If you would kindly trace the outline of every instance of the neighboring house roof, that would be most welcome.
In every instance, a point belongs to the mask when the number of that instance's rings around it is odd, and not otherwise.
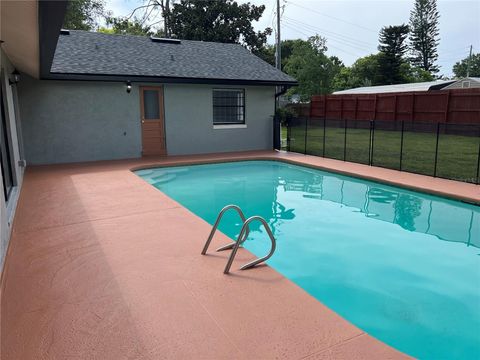
[[[74,78],[87,77],[120,78],[141,77],[150,81],[158,80],[176,82],[226,83],[224,82],[285,85],[296,85],[296,80],[280,71],[253,54],[242,46],[237,44],[182,40],[176,43],[167,41],[155,42],[146,36],[116,35],[76,30],[72,30],[67,34],[60,35],[51,71],[52,78]]]
[[[407,92],[426,91],[433,90],[437,90],[441,89],[450,84],[454,82],[450,80],[437,80],[437,81],[414,83],[392,85],[372,86],[368,87],[361,87],[339,91],[333,93],[334,95],[349,94],[363,94],[386,93]]]
[[[459,79],[450,84],[444,88],[445,90],[450,89],[480,88],[480,78],[478,77],[467,77],[465,78]]]

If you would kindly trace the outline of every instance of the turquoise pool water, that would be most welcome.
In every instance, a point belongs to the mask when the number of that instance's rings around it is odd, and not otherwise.
[[[232,203],[241,206],[247,216],[261,215],[268,221],[277,239],[277,251],[267,263],[317,299],[360,328],[390,345],[410,355],[424,359],[480,359],[480,207],[429,195],[304,167],[271,161],[247,161],[232,163],[140,170],[137,174],[196,214],[212,224],[221,208]],[[254,223],[245,247],[260,257],[269,250],[269,241],[263,229]],[[234,212],[226,215],[220,229],[232,238],[236,237],[242,225]]]

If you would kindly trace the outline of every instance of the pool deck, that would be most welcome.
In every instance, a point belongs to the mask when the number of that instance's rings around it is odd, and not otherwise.
[[[280,159],[386,181],[480,203],[480,186],[315,157],[277,152],[249,152],[224,154],[156,158],[47,166],[28,167],[21,192],[1,284],[1,359],[159,359],[164,358],[187,359],[401,359],[407,356],[373,338],[346,321],[267,265],[246,271],[238,271],[239,266],[254,257],[247,250],[241,249],[228,276],[221,273],[229,253],[211,253],[201,257],[200,252],[211,226],[135,175],[129,170],[148,166],[249,159]],[[232,241],[219,232],[210,248]]]

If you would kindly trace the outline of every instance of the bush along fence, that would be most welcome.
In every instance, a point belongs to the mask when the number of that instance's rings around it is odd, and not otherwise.
[[[281,147],[289,151],[398,170],[478,184],[480,183],[480,124],[427,123],[409,121],[373,120],[369,121],[326,119],[307,117],[289,117],[284,123],[282,136],[287,138],[282,141]]]

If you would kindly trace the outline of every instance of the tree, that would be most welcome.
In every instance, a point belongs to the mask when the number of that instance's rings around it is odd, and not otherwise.
[[[403,62],[400,68],[400,72],[401,76],[404,80],[405,83],[426,82],[435,80],[435,77],[429,72],[417,67],[413,67],[407,62]]]
[[[63,28],[74,30],[92,30],[98,27],[98,19],[103,17],[106,15],[105,8],[105,4],[104,0],[76,0],[67,2],[67,8],[63,24]]]
[[[456,63],[453,67],[453,72],[457,78],[467,77],[467,69],[469,65],[469,57],[467,57]],[[480,77],[480,53],[476,54],[472,54],[470,62],[470,67],[469,76],[474,77]]]
[[[349,89],[362,86],[358,84],[358,79],[353,76],[352,73],[352,68],[350,67],[344,67],[339,70],[339,71],[334,77],[332,86],[334,91],[344,90],[345,89]]]
[[[282,71],[285,64],[296,46],[300,46],[305,43],[305,40],[299,39],[290,39],[286,40],[281,40],[281,57]],[[272,45],[267,44],[262,48],[255,54],[273,66],[275,66],[276,45]]]
[[[275,66],[275,61],[276,55],[275,57],[276,46],[268,44],[265,44],[262,48],[257,50],[254,55],[256,55],[266,62],[272,65],[273,66]],[[282,53],[282,68],[283,66],[283,61],[284,57]],[[282,48],[283,50],[283,45]]]
[[[381,84],[380,79],[379,54],[372,54],[358,59],[348,70],[342,69],[334,79],[334,90],[341,90],[350,88],[379,85]]]
[[[340,70],[335,77],[333,83],[333,87],[335,91],[359,87],[369,86],[384,85],[380,65],[382,53],[374,54],[359,59],[350,67],[345,67]],[[408,62],[405,61],[400,64],[399,71],[400,76],[403,80],[403,82],[408,83],[429,81],[433,81],[434,77],[428,72],[422,69],[416,67],[412,67]]]
[[[402,76],[401,67],[405,61],[404,56],[408,48],[405,42],[409,32],[409,27],[404,24],[397,26],[389,26],[381,28],[379,40],[380,44],[378,47],[380,53],[378,58],[380,74],[380,82],[383,84],[397,84],[405,82],[405,78]]]
[[[299,95],[302,101],[309,100],[312,95],[319,94],[328,94],[332,92],[333,88],[333,79],[344,65],[337,57],[328,57],[325,53],[327,50],[326,43],[326,39],[318,35],[309,38],[308,41],[300,40],[296,40],[290,44],[292,48],[290,56],[286,60],[284,66],[284,71],[288,74],[296,78],[299,83],[297,87],[290,89],[287,94],[290,96],[295,94]]]
[[[411,62],[414,67],[418,67],[431,73],[438,73],[439,68],[435,63],[438,57],[437,47],[439,43],[439,15],[436,4],[436,0],[415,0],[414,8],[411,12],[410,17],[410,37],[412,57]]]
[[[143,22],[141,20],[134,18],[130,21],[128,18],[112,17],[107,17],[106,20],[107,25],[112,27],[102,27],[97,30],[100,32],[115,34],[120,34],[141,35],[148,36],[152,35],[159,36],[163,36],[163,32],[154,32],[151,28],[151,26],[143,25]]]
[[[249,3],[239,4],[233,0],[181,0],[174,4],[169,15],[169,25],[172,32],[176,37],[184,39],[233,43],[239,43],[253,52],[257,52],[261,51],[267,41],[267,36],[271,34],[272,30],[267,28],[263,31],[256,32],[251,23],[260,19],[265,9],[265,5],[257,6]]]
[[[171,8],[176,0],[143,0],[143,4],[134,8],[128,16],[122,19],[134,22],[140,22],[142,25],[147,24],[152,32],[158,23],[163,23],[163,30],[158,30],[157,33],[162,34],[167,37],[171,37],[172,33],[171,31],[170,20]],[[143,12],[143,14],[137,18],[137,14]]]

